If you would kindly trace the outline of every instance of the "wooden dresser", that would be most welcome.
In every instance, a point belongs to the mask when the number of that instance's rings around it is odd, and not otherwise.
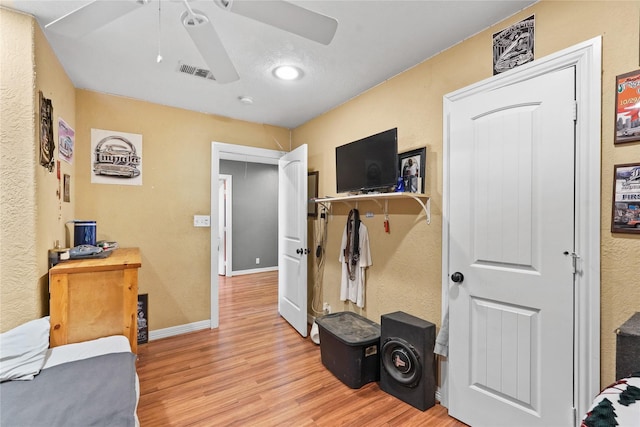
[[[107,258],[72,260],[61,262],[49,270],[50,313],[51,328],[50,335],[50,346],[53,347],[118,334],[128,337],[133,353],[137,353],[137,313],[138,269],[141,265],[139,248],[118,248]]]

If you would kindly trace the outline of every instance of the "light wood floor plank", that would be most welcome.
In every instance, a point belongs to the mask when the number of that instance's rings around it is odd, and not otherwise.
[[[140,378],[141,392],[138,414],[142,427],[171,426],[291,426],[301,427],[348,426],[421,426],[466,427],[462,423],[448,416],[446,409],[439,405],[423,412],[380,390],[378,383],[370,383],[355,391],[345,385],[321,364],[320,348],[308,338],[303,338],[277,314],[277,272],[269,272],[220,279],[220,325],[218,329],[201,331],[153,341],[138,347],[138,373]]]

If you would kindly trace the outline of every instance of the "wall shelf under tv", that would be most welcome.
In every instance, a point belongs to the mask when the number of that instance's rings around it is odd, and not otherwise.
[[[317,203],[323,205],[328,208],[330,208],[331,203],[338,202],[344,203],[350,206],[359,202],[357,201],[374,201],[384,212],[386,214],[388,210],[388,200],[411,199],[416,201],[422,208],[425,213],[427,224],[430,224],[431,217],[430,214],[430,197],[424,194],[419,193],[401,192],[392,192],[390,193],[376,193],[329,197],[312,199]],[[384,206],[380,203],[384,200]]]

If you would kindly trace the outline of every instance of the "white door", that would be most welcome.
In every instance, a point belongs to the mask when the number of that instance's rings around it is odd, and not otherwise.
[[[302,146],[282,156],[279,161],[279,199],[278,203],[279,211],[279,278],[278,311],[303,337],[307,337],[307,178],[307,145]]]
[[[232,250],[231,245],[232,218],[231,214],[232,202],[232,175],[220,174],[219,178],[218,229],[218,275],[232,277],[231,260],[231,254]]]
[[[574,278],[572,254],[574,250],[574,134],[575,94],[574,66],[487,92],[477,93],[453,103],[450,119],[449,307],[450,311],[449,388],[449,414],[472,426],[569,426],[573,424],[574,322]],[[454,283],[454,273],[460,273],[464,278]]]

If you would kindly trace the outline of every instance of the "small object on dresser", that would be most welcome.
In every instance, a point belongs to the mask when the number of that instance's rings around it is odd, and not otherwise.
[[[105,251],[108,251],[116,249],[119,247],[118,243],[115,241],[111,241],[101,240],[96,243],[96,245],[100,248]]]
[[[71,259],[99,258],[109,256],[104,254],[102,249],[96,246],[90,245],[79,245],[70,249],[69,253]]]

